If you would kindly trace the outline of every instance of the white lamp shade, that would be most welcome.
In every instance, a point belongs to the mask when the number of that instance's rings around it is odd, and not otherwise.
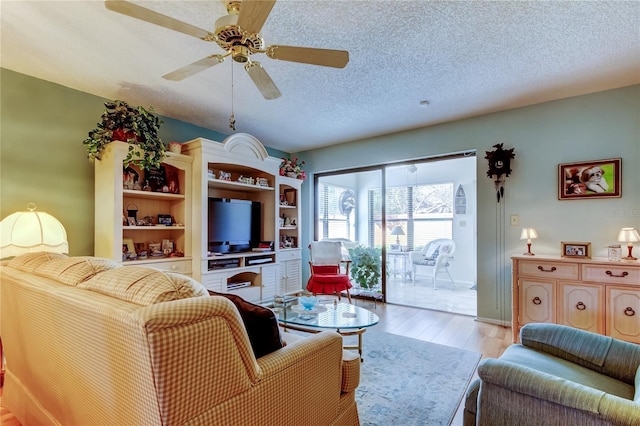
[[[537,231],[533,228],[523,228],[521,234],[520,238],[521,240],[528,239],[534,239],[538,238],[538,236]]]
[[[629,243],[636,242],[640,241],[640,236],[635,228],[629,227],[627,228],[622,228],[619,233],[618,236],[618,241],[621,242],[625,242]]]
[[[392,230],[390,235],[405,235],[405,233],[402,227],[400,226],[395,226]]]
[[[25,253],[43,251],[59,253],[68,253],[68,246],[66,230],[63,226],[55,217],[43,212],[35,212],[35,206],[29,205],[29,211],[17,212],[8,216],[0,222],[0,258],[17,256]]]

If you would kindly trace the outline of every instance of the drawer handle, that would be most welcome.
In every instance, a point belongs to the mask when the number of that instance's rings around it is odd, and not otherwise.
[[[627,316],[634,316],[635,314],[634,308],[628,307],[624,310],[624,314]]]
[[[556,271],[557,268],[554,266],[549,269],[544,269],[544,267],[542,266],[538,266],[537,269],[543,272],[552,272]]]
[[[582,302],[581,301],[576,304],[576,309],[581,311],[586,309],[586,305]]]
[[[628,272],[624,271],[620,274],[618,275],[613,273],[609,270],[607,270],[606,273],[608,275],[611,277],[620,277],[622,278],[628,276]]]
[[[536,305],[540,305],[542,302],[540,298],[536,296],[536,297],[533,298],[532,303]]]

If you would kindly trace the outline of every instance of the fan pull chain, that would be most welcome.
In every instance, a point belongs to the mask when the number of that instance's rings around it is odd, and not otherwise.
[[[236,130],[235,124],[234,107],[234,101],[233,99],[234,89],[233,60],[231,63],[231,114],[229,120],[229,126],[232,130]]]

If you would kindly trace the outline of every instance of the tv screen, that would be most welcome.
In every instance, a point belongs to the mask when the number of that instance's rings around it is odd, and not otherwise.
[[[253,201],[222,198],[209,198],[208,209],[208,233],[209,251],[221,253],[247,251],[259,245],[261,229],[261,203]]]

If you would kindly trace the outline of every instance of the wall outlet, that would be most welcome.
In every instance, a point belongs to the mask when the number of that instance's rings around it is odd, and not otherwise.
[[[519,224],[519,216],[517,215],[511,215],[510,218],[510,222],[511,226],[518,226]]]

